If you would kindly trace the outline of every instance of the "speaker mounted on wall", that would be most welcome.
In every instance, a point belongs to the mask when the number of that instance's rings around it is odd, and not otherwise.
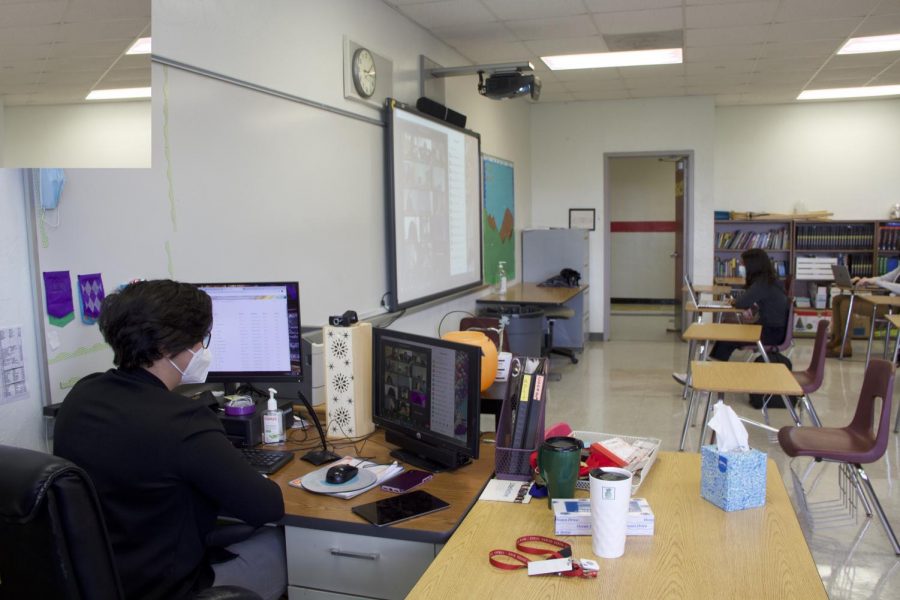
[[[442,120],[450,124],[461,128],[465,128],[467,119],[466,115],[456,112],[442,104],[423,96],[419,98],[416,103],[416,107],[419,111]]]

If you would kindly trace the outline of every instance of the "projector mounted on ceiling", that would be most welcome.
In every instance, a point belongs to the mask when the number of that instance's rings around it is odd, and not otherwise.
[[[497,100],[530,95],[532,100],[537,101],[540,95],[541,83],[538,77],[527,72],[535,71],[533,64],[527,61],[507,63],[472,65],[458,67],[444,67],[422,70],[422,75],[438,78],[477,74],[479,78],[478,85],[478,92],[485,97]]]
[[[524,74],[519,72],[503,73],[496,73],[484,79],[483,72],[479,71],[479,77],[478,90],[481,95],[493,99],[498,100],[528,95],[535,101],[539,99],[541,87],[541,80],[533,74]]]

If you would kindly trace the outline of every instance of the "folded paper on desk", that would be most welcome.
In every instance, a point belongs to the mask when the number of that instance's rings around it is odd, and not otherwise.
[[[732,409],[720,401],[715,404],[714,416],[709,423],[716,433],[717,445],[708,445],[701,448],[701,496],[726,511],[741,510],[765,505],[766,489],[766,454],[754,449],[749,449],[747,431]]]

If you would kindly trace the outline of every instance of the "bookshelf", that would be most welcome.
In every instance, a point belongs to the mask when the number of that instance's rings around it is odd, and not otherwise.
[[[878,233],[877,239],[878,243],[876,248],[875,275],[882,275],[896,268],[900,262],[900,221],[882,221],[877,223]]]
[[[792,227],[790,221],[761,221],[721,220],[715,222],[714,277],[718,283],[732,283],[736,280],[742,282],[742,277],[738,270],[738,260],[742,252],[751,248],[762,248],[768,253],[779,276],[785,278],[791,274],[791,243]]]

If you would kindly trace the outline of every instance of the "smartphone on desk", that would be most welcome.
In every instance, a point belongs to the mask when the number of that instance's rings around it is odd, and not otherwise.
[[[384,482],[382,489],[386,491],[397,493],[404,493],[430,480],[434,474],[421,470],[412,469],[401,473]]]
[[[378,527],[389,525],[448,508],[449,504],[421,490],[384,499],[371,503],[353,507],[351,511]]]

